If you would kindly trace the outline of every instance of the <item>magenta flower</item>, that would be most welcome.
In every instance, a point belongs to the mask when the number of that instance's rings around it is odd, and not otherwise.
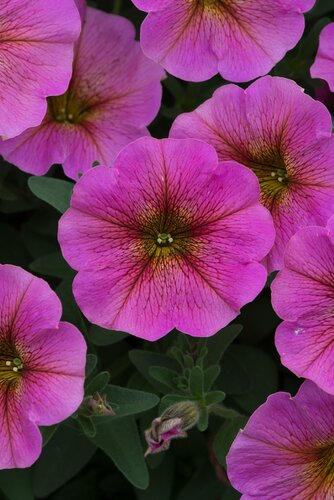
[[[324,105],[308,96],[292,81],[282,78],[273,78],[268,76],[256,81],[246,91],[234,85],[227,85],[218,89],[211,98],[191,113],[183,114],[176,119],[171,131],[171,136],[180,138],[192,137],[204,140],[215,147],[221,161],[233,160],[245,165],[254,171],[260,182],[262,203],[271,211],[276,229],[276,240],[267,262],[270,271],[281,268],[283,263],[283,251],[291,236],[300,228],[309,225],[325,225],[328,219],[334,213],[334,141],[331,117]]]
[[[170,73],[185,80],[200,81],[209,79],[218,72],[227,80],[238,82],[248,81],[268,73],[300,39],[304,30],[304,13],[314,5],[315,0],[158,0],[133,0],[134,4],[140,9],[149,13],[142,25],[140,38],[143,50],[146,55],[163,66]]]
[[[322,31],[320,35],[319,48],[316,56],[315,61],[311,68],[311,76],[314,78],[320,78],[326,81],[333,92],[334,92],[334,22],[325,27]]]
[[[240,431],[233,444],[227,457],[227,472],[232,485],[243,494],[243,500],[257,499],[304,500],[328,500],[334,498],[334,397],[322,391],[310,381],[305,381],[294,398],[287,393],[281,392],[269,396],[267,402],[260,406],[250,418],[244,430]]]
[[[86,346],[83,337],[73,325],[60,321],[62,304],[46,282],[15,266],[9,265],[0,265],[0,450],[0,469],[28,467],[37,459],[41,451],[42,439],[37,426],[55,424],[69,417],[78,407],[83,397],[83,390]]]
[[[81,36],[76,49],[72,80],[68,89],[62,96],[49,98],[47,113],[41,125],[26,131],[18,137],[0,144],[0,153],[9,161],[25,171],[38,175],[45,174],[53,163],[62,163],[66,174],[73,179],[78,179],[78,173],[88,170],[94,161],[109,165],[123,146],[140,137],[148,134],[146,127],[153,119],[159,110],[162,90],[160,81],[164,76],[163,69],[148,59],[142,54],[139,43],[134,40],[135,32],[133,25],[126,19],[91,8],[87,8]]]
[[[4,139],[15,137],[28,128],[39,125],[43,119],[46,111],[46,97],[52,95],[59,95],[65,91],[71,78],[73,57],[73,46],[80,33],[80,18],[74,0],[2,0],[0,8],[0,64],[1,68],[0,91],[0,136]]]
[[[297,233],[290,241],[286,249],[283,269],[275,279],[272,285],[272,300],[275,311],[284,321],[278,328],[276,332],[276,346],[281,356],[282,363],[299,376],[311,379],[325,391],[334,394],[334,375],[333,371],[334,353],[334,290],[333,286],[334,264],[334,216],[328,222],[327,228],[313,227],[305,228]]]
[[[73,290],[79,306],[90,321],[108,329],[125,331],[149,340],[156,340],[175,328],[194,336],[211,336],[238,315],[240,307],[255,298],[266,281],[266,269],[259,263],[272,247],[274,232],[270,214],[259,204],[259,189],[257,179],[248,169],[234,163],[218,165],[217,155],[212,147],[200,141],[142,138],[123,149],[116,160],[114,168],[97,167],[87,172],[75,186],[70,208],[59,221],[59,239],[63,255],[70,265],[79,272],[74,281]]]

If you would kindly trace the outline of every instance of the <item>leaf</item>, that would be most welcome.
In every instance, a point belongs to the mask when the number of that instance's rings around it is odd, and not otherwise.
[[[219,403],[225,399],[225,393],[222,391],[217,391],[212,391],[207,394],[206,393],[205,400],[207,406],[208,406]]]
[[[82,315],[77,305],[73,296],[72,289],[72,279],[64,279],[56,289],[57,294],[62,303],[63,309],[63,320],[69,321],[71,323],[75,324],[82,333],[86,335],[87,329]]]
[[[153,366],[149,368],[149,373],[153,378],[159,382],[160,382],[171,389],[175,390],[176,388],[176,380],[178,376],[178,373],[174,371],[164,367],[157,366]]]
[[[206,499],[210,500],[215,499],[219,499],[224,486],[218,481],[213,468],[208,459],[205,460],[205,461],[197,471],[193,472],[190,479],[175,498],[175,500],[202,500]]]
[[[33,176],[28,179],[28,185],[33,194],[43,201],[50,205],[60,212],[63,213],[69,208],[74,184],[70,182],[49,177],[43,177]]]
[[[190,374],[189,383],[189,390],[191,395],[197,398],[202,398],[203,394],[204,386],[203,370],[198,366],[196,366],[191,370]]]
[[[171,454],[167,454],[164,459],[160,466],[150,471],[150,483],[148,488],[144,491],[140,491],[136,492],[137,500],[172,500],[172,494],[174,475],[174,462]]]
[[[61,426],[55,435],[48,445],[44,448],[41,456],[37,462],[33,467],[33,487],[34,493],[37,498],[47,496],[64,484],[81,470],[95,453],[96,447],[89,441],[83,438],[82,434],[72,427]]]
[[[28,252],[25,248],[23,240],[21,235],[15,228],[8,224],[4,222],[0,221],[0,233],[1,237],[0,252],[0,262],[10,264],[19,265],[25,267],[28,262],[29,258]]]
[[[47,445],[54,435],[57,430],[59,426],[59,424],[55,424],[57,425],[39,427],[43,438],[43,447]]]
[[[169,392],[170,388],[164,384],[154,379],[150,374],[149,370],[151,366],[161,366],[178,372],[179,368],[178,364],[175,360],[168,356],[164,354],[160,354],[148,351],[140,350],[133,350],[129,352],[129,356],[130,360],[141,374],[145,377],[152,386],[158,390],[163,393]]]
[[[228,395],[240,394],[244,394],[250,391],[251,385],[248,374],[248,372],[244,366],[243,367],[242,361],[237,358],[236,355],[230,351],[226,352],[222,360],[221,367],[221,372],[217,382],[218,387]]]
[[[96,428],[94,423],[91,417],[82,415],[79,415],[77,420],[83,432],[86,436],[90,438],[95,436],[96,434]]]
[[[146,392],[135,390],[125,388],[113,385],[108,385],[102,393],[106,395],[108,403],[112,405],[117,405],[116,415],[111,417],[95,418],[94,422],[98,425],[106,419],[111,420],[109,419],[115,420],[122,417],[126,417],[144,412],[156,406],[159,402],[159,398],[154,394]]]
[[[221,426],[214,439],[213,444],[213,449],[216,457],[220,464],[226,468],[226,457],[233,442],[240,429],[244,428],[247,422],[247,418],[242,416],[231,419],[225,421]]]
[[[106,387],[110,379],[110,373],[106,371],[105,371],[98,373],[87,385],[85,389],[85,394],[88,395],[92,395],[98,392],[102,393]]]
[[[213,365],[205,369],[203,374],[204,378],[204,390],[205,392],[209,391],[214,383],[218,377],[220,373],[221,369],[219,365]]]
[[[248,375],[248,379],[250,382],[250,387],[248,392],[242,395],[237,395],[233,397],[234,401],[243,409],[251,413],[259,406],[264,403],[267,397],[278,389],[278,371],[276,366],[272,359],[265,353],[259,349],[251,346],[238,345],[231,348],[231,353],[235,356],[245,369]]]
[[[92,325],[88,333],[87,337],[90,342],[98,346],[102,346],[111,345],[121,341],[126,338],[128,334],[123,332],[117,331],[113,331],[102,328],[96,325]]]
[[[207,343],[208,353],[205,360],[205,365],[208,366],[214,365],[219,363],[223,355],[229,346],[235,339],[239,335],[242,330],[242,325],[235,324],[227,327],[223,329],[217,333],[212,337],[208,339]]]
[[[144,458],[144,451],[141,444],[136,423],[132,417],[110,421],[98,426],[96,436],[90,440],[102,450],[106,453],[131,484],[138,488],[143,489],[147,488],[149,483],[149,477],[147,467]]]
[[[39,257],[32,262],[29,267],[34,272],[44,275],[60,278],[72,277],[74,276],[74,272],[69,266],[64,259],[59,251],[44,255]]]
[[[202,432],[203,432],[207,429],[209,421],[209,416],[208,409],[205,407],[200,410],[200,414],[199,419],[197,425],[198,429]]]
[[[191,398],[187,398],[187,396],[186,395],[176,394],[166,394],[161,400],[159,407],[159,414],[160,414],[167,408],[172,405],[176,403],[183,402],[189,400],[194,400]]]
[[[11,470],[0,470],[0,489],[6,496],[8,500],[34,500],[34,496],[32,486],[32,476],[31,469],[15,469]]]
[[[97,363],[98,360],[96,355],[94,354],[87,354],[86,360],[86,364],[85,373],[87,379],[92,373],[96,367]]]

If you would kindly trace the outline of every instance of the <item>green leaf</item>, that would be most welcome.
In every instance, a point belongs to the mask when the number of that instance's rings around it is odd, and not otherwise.
[[[208,409],[205,407],[200,410],[200,414],[199,419],[197,425],[199,431],[203,432],[208,428],[209,420],[209,416]]]
[[[160,414],[166,409],[170,406],[176,403],[183,402],[189,400],[194,400],[193,398],[189,398],[185,395],[177,394],[166,394],[161,400],[159,407],[159,414]]]
[[[8,500],[34,500],[34,496],[32,486],[32,476],[31,469],[15,469],[11,470],[0,470],[0,489],[6,496]]]
[[[212,391],[207,394],[206,393],[205,400],[207,406],[208,406],[219,403],[225,399],[225,393],[222,391],[217,391]]]
[[[219,365],[213,365],[205,369],[203,374],[204,378],[204,390],[205,392],[209,391],[214,383],[218,377],[220,373],[221,369]]]
[[[222,360],[221,367],[221,372],[216,385],[228,395],[240,394],[244,394],[250,391],[251,385],[249,378],[248,372],[236,355],[230,351],[226,352]]]
[[[70,182],[58,179],[47,177],[32,176],[28,180],[28,185],[33,194],[53,207],[63,214],[69,207],[74,184]]]
[[[75,272],[71,269],[63,258],[59,251],[44,255],[39,257],[32,262],[29,267],[34,272],[44,275],[60,278],[73,277]]]
[[[233,397],[235,401],[241,408],[251,413],[259,406],[264,403],[269,394],[277,391],[278,387],[278,371],[276,366],[272,359],[265,353],[259,349],[249,346],[240,345],[232,347],[231,352],[235,356],[245,369],[247,372],[250,383],[250,387],[248,392],[242,395]]]
[[[203,373],[202,369],[198,366],[196,366],[191,370],[190,374],[189,383],[189,390],[191,395],[197,398],[201,398],[203,396],[204,386],[204,382]]]
[[[56,425],[44,427],[40,427],[40,429],[43,439],[43,447],[47,445],[54,435],[57,430],[59,426],[59,424],[56,424]]]
[[[149,373],[153,378],[159,382],[160,382],[171,389],[175,390],[176,388],[176,382],[178,375],[178,373],[173,370],[171,370],[168,368],[157,366],[153,366],[149,368]]]
[[[87,379],[93,372],[96,367],[97,363],[98,360],[96,355],[94,354],[87,354],[86,360],[86,364],[85,373]]]
[[[163,462],[159,466],[154,469],[150,471],[150,483],[148,488],[144,491],[140,491],[136,492],[137,500],[169,500],[173,499],[172,494],[174,475],[174,463],[172,455],[168,454],[164,458]]]
[[[62,303],[63,309],[63,320],[69,321],[71,323],[75,324],[82,333],[86,335],[87,333],[87,329],[81,312],[78,306],[75,301],[72,291],[72,279],[64,279],[56,289],[56,292]]]
[[[126,338],[128,334],[123,332],[115,331],[108,330],[97,326],[98,325],[92,325],[88,333],[87,337],[90,342],[98,346],[102,346],[111,345],[121,341]]]
[[[222,424],[214,439],[213,444],[213,449],[216,457],[220,464],[226,468],[226,457],[233,442],[240,429],[244,428],[247,422],[247,417],[235,417],[237,418],[227,420]]]
[[[169,392],[170,388],[164,384],[158,381],[151,376],[149,370],[151,366],[161,366],[178,372],[179,368],[178,363],[172,358],[166,355],[142,350],[133,350],[129,352],[129,356],[130,360],[137,369],[148,381],[153,387],[163,393]]]
[[[208,366],[214,365],[219,363],[223,355],[227,349],[230,345],[240,333],[242,330],[242,325],[235,324],[227,327],[223,329],[216,334],[212,337],[207,340],[208,353],[205,360],[205,365]]]
[[[103,392],[107,385],[110,379],[110,373],[106,371],[105,371],[98,373],[87,385],[85,389],[85,394],[88,395],[92,395],[97,392]]]
[[[96,428],[94,423],[91,417],[82,415],[79,415],[77,420],[83,432],[87,437],[91,438],[95,436],[96,434]]]
[[[34,493],[37,498],[47,496],[64,484],[81,470],[95,453],[96,447],[89,441],[83,438],[82,434],[75,429],[69,427],[61,426],[53,438],[43,450],[41,457],[33,467],[33,485]]]
[[[117,467],[129,481],[133,485],[138,488],[143,489],[147,488],[149,483],[149,477],[144,455],[144,451],[141,444],[136,423],[132,417],[110,421],[98,426],[96,436],[90,440],[108,455]]]
[[[95,425],[98,425],[107,419],[110,420],[115,420],[122,417],[127,417],[131,415],[136,415],[146,411],[156,406],[159,402],[159,398],[154,394],[142,391],[134,390],[112,385],[108,385],[103,392],[103,395],[106,395],[109,404],[118,406],[115,416],[99,417],[94,418]]]

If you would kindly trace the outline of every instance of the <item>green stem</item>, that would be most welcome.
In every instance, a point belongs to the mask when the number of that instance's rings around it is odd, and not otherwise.
[[[221,404],[213,404],[209,409],[210,413],[211,413],[226,419],[230,419],[244,416],[234,409],[228,408]]]

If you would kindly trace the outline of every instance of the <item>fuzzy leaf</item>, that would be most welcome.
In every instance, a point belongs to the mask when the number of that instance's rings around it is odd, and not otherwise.
[[[33,194],[53,207],[60,212],[63,213],[69,208],[74,184],[70,182],[49,177],[32,176],[28,180],[28,185]]]

